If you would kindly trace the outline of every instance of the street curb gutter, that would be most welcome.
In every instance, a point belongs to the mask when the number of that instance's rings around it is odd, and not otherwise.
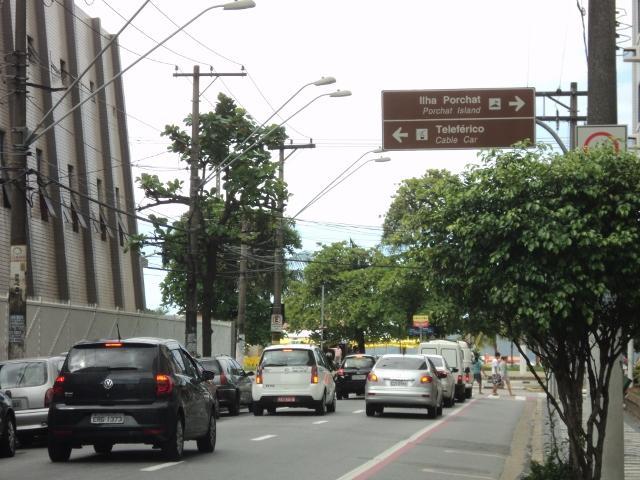
[[[539,400],[528,400],[525,404],[523,412],[516,426],[512,440],[510,454],[505,460],[503,471],[499,480],[518,480],[528,466],[529,460],[528,456],[530,449],[535,442],[536,431],[539,432],[540,416],[541,409]]]

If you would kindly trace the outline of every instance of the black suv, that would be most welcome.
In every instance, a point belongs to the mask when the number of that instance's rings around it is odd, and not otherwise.
[[[109,454],[115,443],[146,443],[160,448],[169,460],[181,459],[183,452],[184,441],[196,439],[199,452],[213,452],[216,441],[216,420],[213,399],[205,381],[213,379],[214,373],[206,370],[199,372],[193,359],[177,341],[153,338],[134,338],[125,340],[84,341],[77,344],[70,350],[53,388],[53,396],[48,415],[48,453],[53,462],[68,461],[72,448],[79,448],[83,445],[93,445],[96,453]]]
[[[248,406],[251,412],[252,406],[252,396],[253,372],[245,372],[240,364],[234,359],[228,355],[221,354],[210,357],[200,358],[199,360],[206,369],[214,372],[216,376],[214,382],[217,387],[217,393],[220,406],[227,407],[230,415],[235,416],[239,414],[241,406]]]
[[[360,354],[353,354],[345,357],[335,376],[336,390],[337,399],[348,398],[349,393],[353,393],[364,396],[366,380],[368,375],[376,362],[376,357],[372,355]]]

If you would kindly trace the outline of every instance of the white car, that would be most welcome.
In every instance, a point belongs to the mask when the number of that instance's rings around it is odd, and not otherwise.
[[[318,415],[323,415],[327,412],[334,412],[336,407],[336,389],[333,374],[333,368],[331,363],[317,346],[304,344],[292,344],[288,345],[273,345],[265,348],[261,356],[255,381],[252,387],[253,411],[255,416],[262,416],[265,409],[271,414],[275,413],[277,407],[304,407],[314,409]]]

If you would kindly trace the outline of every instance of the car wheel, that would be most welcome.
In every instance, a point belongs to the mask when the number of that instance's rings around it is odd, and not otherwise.
[[[106,455],[111,453],[113,447],[113,443],[99,443],[94,445],[94,450],[97,454]]]
[[[367,404],[366,407],[366,415],[370,417],[371,417],[375,416],[376,410],[377,410],[375,406]]]
[[[174,430],[167,441],[163,445],[162,450],[165,457],[170,460],[176,461],[182,459],[184,448],[184,428],[182,419],[178,416]]]
[[[468,399],[472,398],[472,389],[466,389],[465,393],[465,397]]]
[[[71,445],[64,443],[50,437],[48,440],[48,451],[49,457],[52,462],[65,462],[69,460],[71,451]]]
[[[315,409],[316,414],[321,416],[325,415],[327,411],[326,398],[326,392],[325,390],[321,399],[317,405]]]
[[[331,402],[327,407],[327,412],[332,413],[334,413],[336,410],[336,395],[334,391],[333,397]]]
[[[4,431],[0,440],[0,456],[5,457],[13,457],[15,454],[17,441],[16,430],[15,424],[11,417],[7,417],[5,426]]]
[[[197,440],[197,447],[199,452],[206,453],[210,453],[214,451],[216,443],[216,422],[215,415],[210,415],[209,427],[207,433],[202,437]]]
[[[239,415],[240,409],[240,396],[238,391],[236,391],[234,399],[232,404],[229,405],[229,413],[231,416],[235,416]]]
[[[276,411],[276,407],[269,407],[267,410],[267,411],[269,414],[270,415],[275,415]]]
[[[262,416],[264,411],[263,407],[259,405],[254,403],[253,408],[253,412],[254,416]]]
[[[436,418],[437,416],[437,407],[433,406],[435,407],[427,407],[427,418],[432,419]]]
[[[376,412],[381,416],[382,416],[384,412],[384,408],[383,406],[379,406],[376,408]]]
[[[439,406],[438,405],[436,414],[437,416],[441,416],[443,413],[443,404],[444,402],[442,398],[441,399]]]
[[[220,418],[220,407],[219,402],[216,397],[216,399],[214,404],[215,414],[215,418],[218,419]]]
[[[455,402],[453,395],[452,396],[444,401],[444,406],[448,408],[453,406]]]

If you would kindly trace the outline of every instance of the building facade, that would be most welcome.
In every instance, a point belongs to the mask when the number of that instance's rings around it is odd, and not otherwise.
[[[100,54],[113,37],[102,29],[99,19],[89,17],[70,0],[52,1],[7,0],[0,3],[0,50],[3,56],[0,67],[0,181],[0,257],[0,296],[9,291],[11,214],[10,189],[15,187],[8,179],[13,149],[12,134],[15,130],[15,108],[12,102],[13,62],[20,58],[15,52],[16,2],[27,1],[27,50],[26,55],[27,129],[36,132],[28,148],[27,165],[27,255],[26,287],[28,297],[134,312],[145,308],[142,266],[138,252],[127,248],[127,239],[137,231],[123,88],[120,78],[100,89],[121,71],[117,41]],[[63,119],[82,100],[88,100]],[[73,83],[86,70],[79,82]],[[59,124],[46,128],[61,119]]]

